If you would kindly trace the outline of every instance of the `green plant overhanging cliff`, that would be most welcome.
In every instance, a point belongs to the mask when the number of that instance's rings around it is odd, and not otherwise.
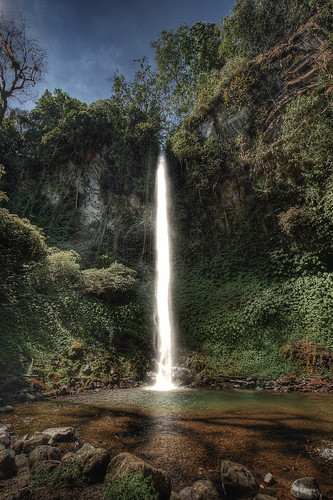
[[[176,217],[178,229],[176,276],[174,285],[177,321],[187,343],[204,352],[216,370],[232,373],[248,373],[275,374],[287,371],[330,372],[333,349],[333,262],[332,229],[333,123],[332,109],[333,55],[327,19],[332,19],[332,2],[327,8],[299,28],[286,42],[255,58],[230,60],[219,73],[212,73],[198,95],[196,108],[171,138],[170,148],[177,161],[170,156],[171,170],[177,195]]]
[[[118,258],[136,266],[142,260],[151,261],[152,194],[154,187],[153,173],[159,149],[158,136],[161,124],[154,102],[144,108],[132,89],[127,103],[116,95],[111,99],[94,103],[88,106],[58,89],[52,94],[47,90],[30,113],[13,112],[0,128],[1,160],[7,171],[4,187],[9,196],[9,208],[44,228],[51,244],[78,250],[87,265],[91,265],[99,255],[109,253],[111,260]]]

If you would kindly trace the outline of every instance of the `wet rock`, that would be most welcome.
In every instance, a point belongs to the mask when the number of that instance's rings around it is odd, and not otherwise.
[[[8,405],[0,407],[0,413],[10,413],[14,411],[14,408],[12,406]]]
[[[110,455],[107,449],[99,448],[94,448],[90,443],[85,443],[77,452],[73,454],[70,460],[64,460],[67,461],[75,461],[84,475],[85,476],[90,479],[91,482],[99,482],[103,481],[106,473],[107,467],[110,461]]]
[[[84,366],[82,372],[83,370],[84,375],[88,375],[87,376],[91,375],[91,368],[89,364],[88,364]]]
[[[2,433],[0,430],[0,444],[1,444],[6,448],[10,447],[11,441],[10,437],[8,433],[4,431]]]
[[[75,439],[74,429],[71,427],[59,427],[55,428],[49,428],[44,430],[42,434],[46,435],[49,439],[49,444],[52,444],[54,442],[63,442],[70,441]]]
[[[177,493],[173,491],[171,493],[170,500],[181,500],[182,497]]]
[[[188,368],[180,367],[173,367],[172,370],[172,381],[175,385],[180,386],[185,386],[189,385],[194,381],[195,375]]]
[[[277,498],[275,497],[273,497],[269,495],[261,494],[259,494],[255,496],[254,500],[277,500]]]
[[[180,498],[184,500],[192,500],[192,487],[187,487],[183,489],[179,492],[179,494]]]
[[[31,491],[29,487],[23,487],[23,488],[16,492],[15,493],[13,497],[13,500],[27,500],[31,498]]]
[[[23,440],[22,447],[22,451],[27,454],[31,453],[35,448],[41,445],[46,445],[48,442],[48,437],[43,434],[44,433],[38,432],[36,431],[32,436],[27,438],[28,439]],[[16,447],[20,446],[19,445],[15,443]],[[15,449],[14,444],[13,447]]]
[[[216,488],[212,482],[208,480],[200,480],[195,482],[192,486],[192,499],[195,500],[219,500],[220,497],[218,492]]]
[[[54,460],[59,461],[61,458],[61,451],[59,448],[48,445],[40,445],[35,448],[29,455],[29,461],[31,465],[37,462],[39,462],[49,460]]]
[[[11,428],[13,426],[9,425],[0,423],[0,433],[4,432],[8,432]]]
[[[272,474],[268,472],[268,473],[265,474],[264,479],[264,483],[267,485],[272,485],[274,483],[274,479]]]
[[[29,460],[27,456],[23,453],[22,453],[15,456],[15,462],[18,470],[29,469]]]
[[[226,496],[230,496],[236,498],[240,498],[250,496],[255,496],[259,490],[259,485],[250,471],[243,465],[227,460],[222,460],[221,465],[221,476],[222,486],[225,492]]]
[[[325,448],[321,450],[319,450],[319,455],[326,460],[333,461],[333,448]]]
[[[306,500],[315,500],[321,498],[321,492],[318,485],[316,481],[313,477],[306,477],[298,479],[293,483],[290,491],[295,498]]]
[[[83,347],[79,342],[75,341],[74,341],[72,345],[72,347],[68,355],[69,358],[77,360],[78,359],[82,359],[84,354]]]
[[[125,452],[114,457],[109,464],[107,471],[106,480],[112,479],[118,474],[123,472],[142,473],[145,478],[151,476],[155,488],[158,493],[158,500],[169,500],[172,490],[170,477],[162,470],[154,467],[148,463],[130,453]]]
[[[8,449],[3,449],[5,450],[0,451],[0,479],[6,479],[16,474],[17,468],[15,462],[15,454],[12,450]]]

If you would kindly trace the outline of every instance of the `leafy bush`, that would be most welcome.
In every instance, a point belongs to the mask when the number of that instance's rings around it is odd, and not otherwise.
[[[52,293],[57,290],[76,287],[81,283],[82,277],[81,271],[77,261],[80,257],[78,253],[72,250],[68,251],[62,251],[54,247],[48,249],[48,254],[43,262],[40,262],[32,268],[32,271],[28,279],[31,284],[39,291],[43,293]]]
[[[158,500],[158,495],[154,487],[151,477],[145,477],[142,472],[139,472],[134,474],[130,472],[125,472],[117,474],[112,480],[105,483],[103,487],[104,491],[104,500]]]
[[[68,486],[73,487],[81,485],[83,482],[83,476],[78,465],[74,462],[72,463],[61,464],[52,470],[48,470],[45,466],[37,464],[35,472],[30,476],[29,481],[32,488],[35,489],[39,488],[43,486],[49,489],[56,487],[63,486]]]
[[[137,281],[135,277],[136,273],[134,270],[128,268],[121,264],[115,262],[107,268],[97,269],[88,269],[83,271],[83,282],[84,289],[87,293],[105,297],[109,300],[126,296],[133,291],[137,283]]]
[[[239,262],[238,268],[232,269],[232,261],[225,259],[202,260],[195,265],[183,267],[177,270],[174,288],[174,300],[177,324],[185,336],[188,345],[205,354],[205,364],[215,367],[219,372],[254,375],[277,375],[286,371],[301,370],[312,374],[312,368],[300,363],[292,356],[281,356],[281,347],[288,342],[311,342],[328,355],[333,353],[333,342],[331,332],[333,301],[332,275],[317,267],[311,266],[311,261],[298,259],[291,255],[282,273],[273,274],[276,262],[260,267],[253,262]],[[326,362],[325,372],[332,368]]]
[[[16,215],[9,213],[5,208],[0,208],[0,241],[1,269],[4,270],[7,266],[12,267],[18,267],[31,261],[40,260],[46,253],[45,238],[41,229],[31,224],[28,219],[22,219]]]

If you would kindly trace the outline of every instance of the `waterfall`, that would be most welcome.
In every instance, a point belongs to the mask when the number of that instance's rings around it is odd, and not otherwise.
[[[169,390],[174,388],[172,381],[172,327],[171,308],[170,285],[171,270],[168,213],[167,207],[168,199],[166,176],[166,159],[164,155],[160,154],[158,161],[156,180],[157,206],[156,213],[156,293],[155,297],[157,322],[158,370],[154,389],[160,390]]]

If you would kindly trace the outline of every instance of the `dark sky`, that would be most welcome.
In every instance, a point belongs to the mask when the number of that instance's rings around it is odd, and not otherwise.
[[[108,80],[117,70],[128,78],[132,77],[134,71],[139,68],[132,61],[141,58],[145,55],[153,62],[154,53],[150,46],[150,41],[158,39],[162,30],[175,29],[185,21],[189,26],[197,21],[218,22],[232,9],[235,0],[0,0],[0,10],[6,15],[20,11],[26,19],[32,34],[48,52],[48,72],[44,82],[38,89],[38,97],[47,88],[52,91],[58,88],[85,102],[90,103],[98,99],[109,97],[111,84]],[[32,103],[25,106],[31,107]]]

